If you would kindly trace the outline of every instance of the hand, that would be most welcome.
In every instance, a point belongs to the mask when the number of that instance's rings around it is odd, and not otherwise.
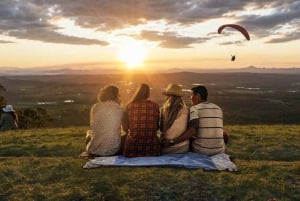
[[[229,141],[229,133],[225,131],[224,130],[223,135],[224,142],[226,145]]]
[[[81,158],[88,157],[89,155],[90,154],[86,151],[84,151],[78,156]]]
[[[170,140],[166,139],[162,139],[161,141],[161,145],[164,149],[165,148],[172,146],[173,144],[170,143]]]

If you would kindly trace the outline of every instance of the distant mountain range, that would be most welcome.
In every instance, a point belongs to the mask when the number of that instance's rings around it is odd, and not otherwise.
[[[1,67],[0,68],[0,76],[26,75],[49,75],[78,74],[76,75],[85,74],[115,74],[120,73],[120,70],[116,68],[106,68],[108,69],[103,68],[99,69],[100,68],[78,68],[74,69],[71,67],[63,67],[59,66],[61,67],[27,68]],[[261,68],[253,66],[248,66],[250,67],[240,68],[214,69],[210,69],[182,68],[176,68],[157,70],[142,71],[136,70],[132,72],[136,73],[170,73],[183,72],[206,73],[254,73],[285,74],[300,74],[300,67],[288,68]]]
[[[261,73],[280,74],[300,74],[300,67],[286,68],[263,68],[252,66],[248,66],[250,67],[240,68],[236,68],[218,69],[187,69],[170,69],[170,72],[180,72],[184,71],[202,73]]]

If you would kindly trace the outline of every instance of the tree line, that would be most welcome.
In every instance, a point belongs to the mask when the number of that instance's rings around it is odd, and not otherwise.
[[[17,107],[16,111],[18,116],[18,127],[21,129],[40,128],[47,127],[48,124],[53,120],[46,110],[42,108],[30,108],[18,109]],[[6,91],[6,89],[0,82],[0,102],[1,108],[7,104],[5,97],[1,94]],[[1,111],[2,113],[2,108]]]

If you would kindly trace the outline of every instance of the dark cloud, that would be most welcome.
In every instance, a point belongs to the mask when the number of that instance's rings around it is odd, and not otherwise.
[[[205,20],[217,18],[222,16],[229,11],[242,10],[247,3],[247,2],[239,0],[232,0],[229,2],[217,0],[193,0],[189,1],[177,0],[145,0],[141,1],[135,0],[113,0],[115,1],[101,0],[86,1],[78,0],[66,0],[62,1],[58,0],[51,1],[57,5],[59,10],[60,9],[63,16],[75,19],[77,24],[84,27],[99,27],[103,30],[108,30],[120,28],[130,25],[135,25],[143,22],[142,18],[148,21],[164,20],[168,23],[185,25],[197,23]]]
[[[276,1],[272,4],[270,5],[276,6],[272,8],[276,8],[271,14],[265,15],[267,14],[259,15],[250,15],[242,17],[240,21],[238,23],[243,25],[243,26],[247,27],[248,30],[253,33],[258,37],[264,37],[268,36],[273,35],[276,30],[285,25],[296,26],[299,31],[300,15],[300,1]],[[284,40],[281,41],[284,42]]]
[[[72,44],[77,45],[109,45],[106,42],[93,39],[82,38],[78,37],[68,36],[55,32],[53,32],[41,29],[29,29],[31,30],[14,31],[10,31],[9,34],[11,36],[22,39],[27,39],[41,41],[52,43]]]
[[[224,42],[218,44],[220,45],[233,45],[242,46],[244,43],[240,41],[227,41],[229,42]]]
[[[287,34],[282,37],[272,39],[266,42],[269,43],[278,43],[287,42],[291,41],[298,40],[300,39],[300,32],[294,32],[296,33]]]
[[[252,36],[265,37],[274,34],[275,29],[284,25],[297,25],[300,21],[300,1],[288,0],[232,0],[228,1],[220,0],[145,0],[141,1],[137,0],[89,0],[85,1],[81,0],[0,0],[0,31],[5,34],[16,37],[55,43],[78,44],[91,44],[106,45],[107,42],[97,40],[64,35],[59,32],[60,27],[54,26],[49,20],[62,17],[74,20],[75,24],[84,28],[90,28],[101,31],[110,31],[134,25],[142,24],[148,21],[153,21],[162,20],[169,25],[178,25],[182,28],[189,25],[194,24],[208,20],[227,16],[231,23],[235,21],[247,28]],[[181,36],[175,33],[147,34],[145,39],[155,41],[159,41],[162,47],[175,48],[185,48],[194,43],[202,42],[203,39]],[[271,8],[275,11],[271,13],[263,13],[259,15],[236,16],[236,13],[243,11],[250,6],[256,9]],[[292,40],[297,39],[297,37],[286,36]]]
[[[0,40],[0,43],[14,43],[14,42],[2,40]]]
[[[108,45],[107,42],[98,40],[72,36],[65,35],[58,32],[60,28],[51,24],[46,20],[52,17],[48,13],[49,5],[39,4],[34,4],[34,2],[26,1],[12,1],[4,0],[0,2],[0,30],[3,34],[21,39],[27,39],[53,43],[75,44],[78,45],[90,45],[94,44],[99,45]]]

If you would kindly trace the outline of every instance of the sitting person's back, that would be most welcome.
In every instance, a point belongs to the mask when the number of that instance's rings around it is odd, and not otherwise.
[[[192,101],[193,105],[190,109],[190,121],[191,127],[195,127],[196,133],[192,142],[192,151],[207,155],[213,155],[225,152],[225,145],[223,137],[223,113],[220,107],[215,104],[208,102],[207,99],[208,93],[206,87],[202,86],[198,86],[191,89],[192,91]]]
[[[152,156],[156,156],[160,155],[160,143],[158,138],[157,133],[159,126],[159,107],[157,103],[155,103],[148,99],[150,96],[150,87],[146,84],[142,84],[136,91],[136,92],[129,104],[127,105],[123,121],[123,128],[126,134],[126,139],[124,145],[123,155],[127,157]]]
[[[18,128],[18,117],[15,111],[12,106],[13,105],[7,105],[1,110],[3,111],[1,115],[0,124],[0,131],[5,131],[14,129]]]
[[[82,153],[81,156],[108,156],[117,154],[121,148],[121,121],[123,113],[123,110],[120,106],[119,93],[119,89],[115,86],[110,85],[102,88],[99,93],[98,98],[99,102],[93,105],[91,109],[90,116],[90,130],[87,131],[86,138],[86,152]]]
[[[184,102],[182,98],[184,94],[180,85],[174,84],[169,84],[165,92],[162,93],[165,95],[165,101],[161,110],[160,129],[162,133],[161,136],[162,152],[163,154],[172,153],[185,153],[189,151],[189,139],[187,139],[177,143],[173,140],[178,137],[185,131],[187,127],[189,111]],[[169,141],[168,140],[173,142],[170,146],[165,146],[165,141]]]
[[[192,148],[193,152],[201,153],[207,155],[214,155],[219,153],[223,153],[225,150],[225,145],[223,137],[223,114],[221,108],[215,104],[208,102],[202,102],[196,105],[195,105],[190,108],[190,120],[198,119],[198,127],[196,135],[192,141]]]

